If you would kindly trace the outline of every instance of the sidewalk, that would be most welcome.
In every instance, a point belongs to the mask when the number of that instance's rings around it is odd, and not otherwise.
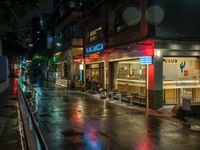
[[[174,114],[171,112],[169,111],[173,108],[169,107],[165,107],[161,109],[158,110],[160,111],[156,111],[152,109],[148,109],[145,107],[140,106],[135,104],[136,105],[132,104],[131,106],[128,102],[121,101],[121,103],[120,103],[116,100],[112,100],[112,102],[109,98],[101,99],[99,94],[91,94],[85,93],[85,94],[98,100],[102,100],[106,101],[111,104],[114,105],[122,107],[129,109],[136,110],[140,112],[142,112],[148,115],[155,116],[161,116],[172,117]]]
[[[107,101],[105,102],[109,103],[114,106],[117,106],[125,108],[134,110],[139,112],[144,113],[147,115],[156,116],[173,117],[174,115],[171,111],[173,107],[174,106],[166,106],[156,111],[152,109],[148,109],[145,107],[140,106],[135,104],[130,105],[128,102],[121,101],[121,103],[120,103],[116,100],[111,100],[108,98],[101,99],[99,94],[91,94],[86,92],[76,91],[71,91],[69,92],[76,93],[86,95],[96,100],[103,101]]]
[[[103,101],[104,101],[114,106],[121,107],[142,113],[146,115],[148,115],[154,117],[160,117],[160,118],[165,120],[173,124],[182,128],[187,128],[191,131],[198,132],[200,132],[200,119],[198,119],[191,117],[186,117],[182,118],[175,116],[177,115],[173,113],[172,110],[174,106],[174,105],[163,106],[163,107],[157,110],[148,109],[145,107],[144,107],[137,105],[133,105],[135,104],[130,105],[129,103],[123,101],[120,103],[116,100],[109,100],[109,98],[101,99],[99,94],[92,94],[85,92],[75,91],[71,91],[73,92],[86,95],[96,100]]]
[[[11,79],[11,83],[10,87],[1,94],[0,95],[0,149],[7,150],[18,150],[22,149],[21,143],[21,139],[19,127],[18,116],[19,111],[18,110],[18,102],[17,98],[16,93],[17,88],[16,79]]]

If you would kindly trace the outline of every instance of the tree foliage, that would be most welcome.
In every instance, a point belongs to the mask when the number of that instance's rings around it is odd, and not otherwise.
[[[0,24],[2,25],[13,29],[16,28],[16,24],[17,20],[23,16],[27,13],[36,8],[38,8],[47,0],[0,0]]]
[[[3,40],[2,39],[3,46],[2,44],[3,50],[3,55],[9,56],[7,57],[10,59],[14,58],[12,57],[21,56],[25,56],[28,50],[22,47],[17,41]]]

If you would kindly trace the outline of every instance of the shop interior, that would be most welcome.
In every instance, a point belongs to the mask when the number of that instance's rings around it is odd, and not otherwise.
[[[125,93],[129,95],[136,96],[142,96],[145,100],[146,94],[146,66],[139,63],[139,59],[134,59],[136,60],[130,60],[115,62],[113,62],[113,67],[114,77],[112,82],[113,86],[112,87],[116,90],[122,92],[120,93]]]
[[[165,104],[175,104],[182,103],[183,98],[187,98],[191,99],[191,103],[200,103],[200,58],[198,57],[164,57],[163,70],[163,88],[164,92],[163,93],[163,97]]]
[[[103,63],[96,63],[94,64],[90,64],[86,65],[86,89],[89,90],[92,88],[96,88],[93,90],[97,91],[98,90],[97,88],[103,87],[104,81],[104,70],[103,65],[104,67]]]

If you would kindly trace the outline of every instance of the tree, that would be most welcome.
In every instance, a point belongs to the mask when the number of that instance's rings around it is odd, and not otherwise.
[[[0,39],[2,39],[3,50],[3,54],[8,56],[10,58],[17,56],[24,55],[28,52],[28,51],[29,50],[22,46],[22,41],[19,41],[18,37],[17,36],[17,21],[27,13],[34,9],[38,8],[47,0],[0,0],[0,27],[3,27],[1,31],[0,32]],[[5,28],[8,29],[10,30],[5,30]]]
[[[3,43],[2,45],[3,51],[3,55],[4,55],[8,56],[9,59],[12,59],[17,56],[25,56],[28,50],[29,49],[27,49],[23,47],[16,41],[8,40],[4,40],[3,38],[2,43]]]
[[[47,0],[0,0],[0,25],[2,25],[12,29],[16,29],[16,24],[17,20],[23,16],[31,10],[37,8],[38,8]]]

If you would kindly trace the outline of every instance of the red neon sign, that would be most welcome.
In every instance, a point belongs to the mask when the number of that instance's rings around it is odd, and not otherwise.
[[[146,40],[141,41],[131,44],[130,47],[132,49],[137,49],[140,53],[141,56],[154,56],[154,40],[152,39],[148,39]]]
[[[72,60],[74,61],[72,62],[82,62],[82,58],[76,58]]]

